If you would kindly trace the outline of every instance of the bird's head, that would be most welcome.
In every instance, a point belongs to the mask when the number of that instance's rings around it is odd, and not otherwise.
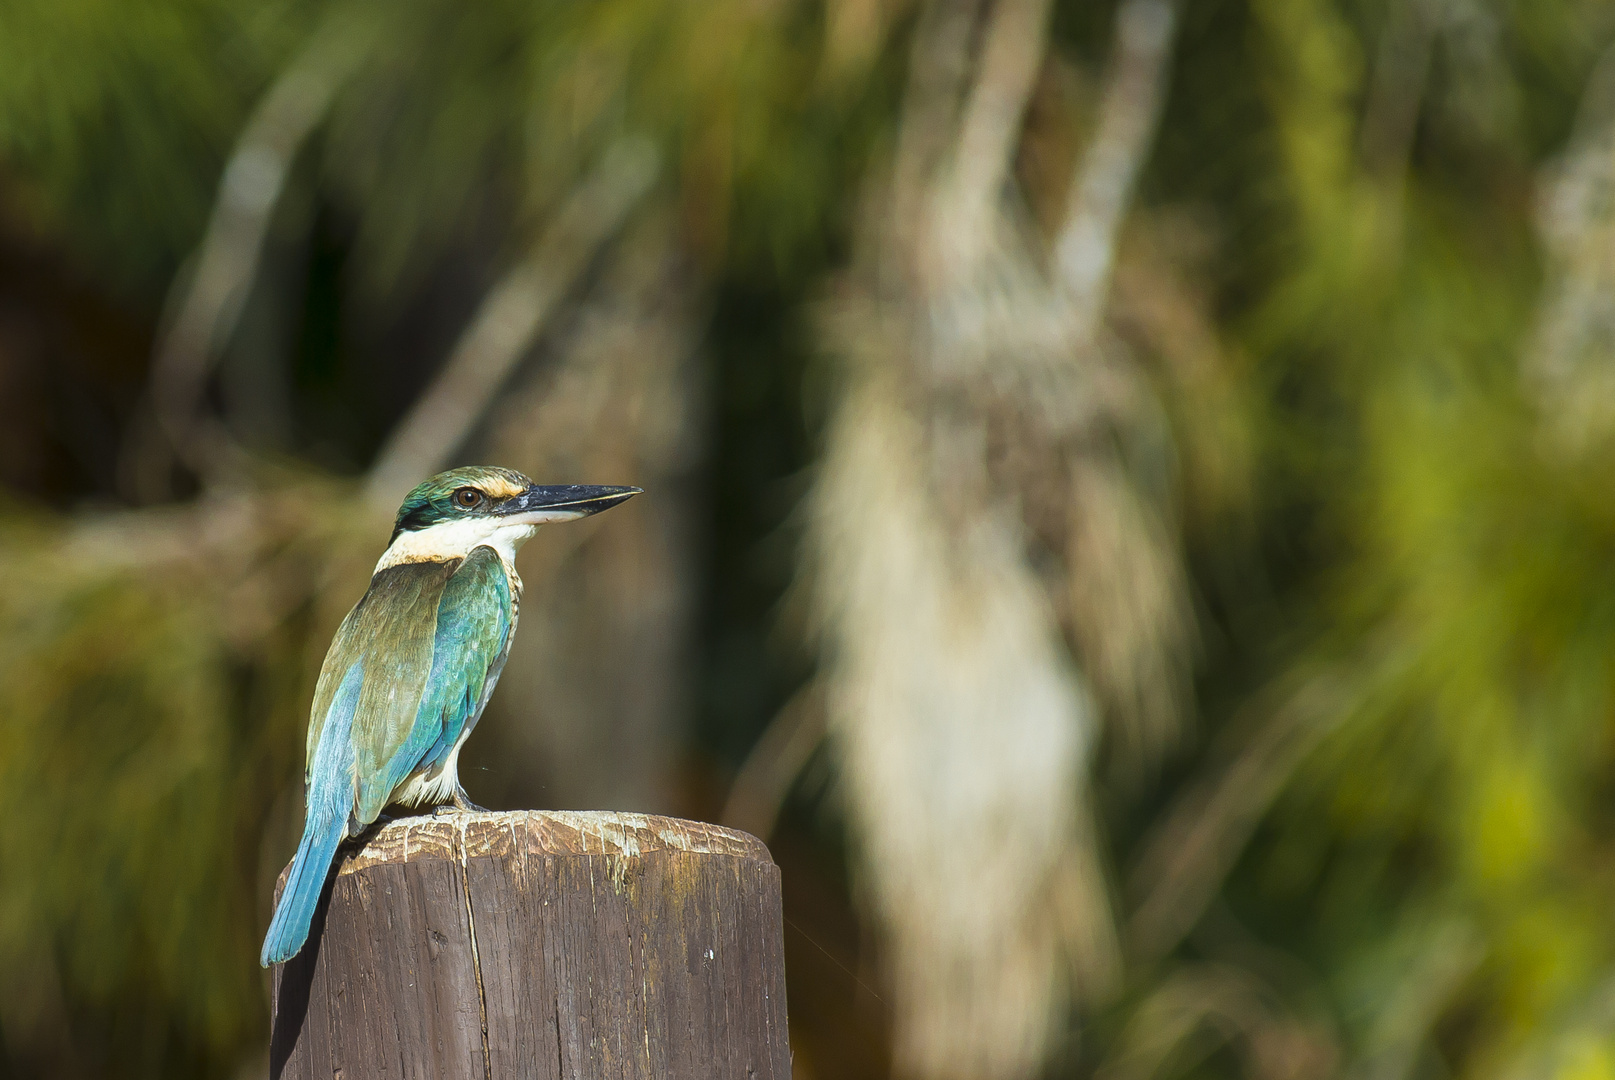
[[[402,501],[389,546],[377,570],[402,562],[462,558],[478,545],[490,545],[508,556],[541,525],[578,519],[608,509],[641,492],[637,487],[568,485],[541,487],[519,472],[492,466],[470,466],[442,472],[415,487]]]

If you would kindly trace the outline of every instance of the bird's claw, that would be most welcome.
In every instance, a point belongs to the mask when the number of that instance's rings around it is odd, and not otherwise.
[[[463,789],[456,787],[451,794],[449,803],[443,804],[434,808],[433,813],[438,816],[462,812],[488,812],[485,808],[471,802]]]

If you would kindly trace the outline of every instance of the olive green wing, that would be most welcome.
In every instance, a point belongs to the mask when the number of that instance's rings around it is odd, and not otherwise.
[[[328,651],[316,690],[308,738],[308,761],[312,764],[330,706],[345,676],[357,664],[363,676],[351,722],[352,759],[357,789],[357,818],[362,825],[375,819],[391,787],[372,808],[371,791],[410,740],[420,703],[431,673],[438,612],[446,586],[460,562],[407,562],[378,571],[365,595],[343,621]]]
[[[431,665],[412,729],[392,759],[376,772],[372,782],[362,777],[358,802],[361,815],[379,811],[399,784],[415,770],[426,772],[443,766],[455,745],[478,719],[502,670],[513,632],[514,615],[509,577],[497,554],[488,547],[476,547],[459,566],[444,587],[437,613]]]

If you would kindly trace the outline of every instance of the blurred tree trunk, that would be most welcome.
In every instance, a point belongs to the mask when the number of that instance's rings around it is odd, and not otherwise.
[[[1174,11],[1159,0],[1131,0],[1120,8],[1109,84],[1049,259],[1010,183],[1025,107],[1044,63],[1047,4],[1041,0],[934,0],[919,14],[894,161],[869,196],[858,263],[826,309],[826,333],[845,375],[812,500],[809,539],[812,589],[825,650],[826,705],[860,855],[858,872],[878,925],[894,1001],[895,1067],[903,1077],[1029,1078],[1042,1067],[1070,993],[1101,994],[1115,978],[1116,944],[1088,811],[1088,775],[1105,718],[1135,763],[1157,756],[1177,733],[1192,631],[1170,505],[1170,443],[1149,389],[1125,348],[1101,331],[1117,232],[1155,122]]]

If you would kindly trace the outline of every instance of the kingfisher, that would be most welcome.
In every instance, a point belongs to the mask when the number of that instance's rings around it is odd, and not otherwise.
[[[458,755],[482,713],[508,657],[523,587],[514,565],[515,552],[541,525],[578,519],[623,503],[642,489],[618,486],[538,486],[518,471],[478,465],[445,471],[414,488],[402,503],[387,547],[376,566],[368,590],[341,623],[326,655],[315,691],[307,738],[305,827],[260,954],[262,966],[287,961],[302,948],[339,843],[370,827],[388,804],[481,809],[470,802],[457,776]]]

